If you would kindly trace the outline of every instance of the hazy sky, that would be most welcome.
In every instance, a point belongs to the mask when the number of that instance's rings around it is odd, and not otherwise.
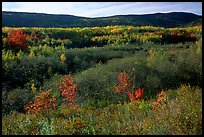
[[[162,12],[160,13],[175,12],[190,12],[198,15],[202,15],[202,2],[2,2],[2,11],[9,11],[30,12],[42,13],[55,14],[65,14],[78,16],[89,17],[100,17],[116,15],[137,14],[144,14],[155,13]]]

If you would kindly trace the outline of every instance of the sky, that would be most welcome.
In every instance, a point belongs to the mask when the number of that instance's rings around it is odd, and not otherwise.
[[[146,14],[158,13],[179,12],[188,12],[193,13],[198,15],[202,15],[202,2],[2,2],[2,11],[6,11],[27,12],[41,13],[54,14],[62,14],[79,16],[84,17],[104,17],[116,15],[122,15],[133,14],[137,15]]]

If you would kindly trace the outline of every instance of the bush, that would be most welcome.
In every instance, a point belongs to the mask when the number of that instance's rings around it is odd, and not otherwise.
[[[57,73],[66,74],[67,72],[66,64],[61,62],[60,57],[59,55],[57,58],[53,55],[53,56],[49,58],[41,57],[43,56],[35,57],[22,57],[20,60],[16,61],[4,62],[3,63],[3,69],[4,75],[3,73],[3,78],[2,82],[6,82],[11,86],[14,88],[20,86],[20,87],[24,87],[25,85],[26,84],[31,81],[36,81],[38,86],[42,86],[43,83],[45,79],[49,78],[52,74]]]
[[[92,99],[96,100],[100,100],[105,98],[111,102],[123,101],[126,97],[122,99],[122,98],[115,95],[113,87],[117,80],[117,75],[121,72],[126,71],[130,78],[135,80],[134,84],[134,88],[144,88],[144,95],[146,99],[150,98],[151,96],[155,96],[159,90],[164,89],[173,88],[177,88],[180,84],[184,83],[188,83],[192,85],[197,85],[201,86],[202,73],[201,68],[200,54],[196,56],[194,50],[189,49],[182,49],[174,53],[175,56],[173,64],[171,60],[169,60],[169,56],[172,50],[166,51],[156,51],[155,55],[151,58],[150,62],[150,66],[146,65],[149,60],[144,55],[140,57],[140,54],[131,57],[127,57],[120,59],[114,59],[106,63],[108,64],[100,65],[100,64],[93,68],[83,71],[80,73],[75,75],[74,77],[78,86],[77,89],[79,93],[79,96],[83,98],[83,100]],[[188,66],[182,67],[180,62],[181,58]]]
[[[28,48],[29,44],[29,36],[26,34],[21,30],[10,30],[10,33],[9,31],[7,39],[8,41],[8,46],[16,52],[18,52],[20,50],[26,50]]]
[[[159,130],[155,133],[160,135],[163,130],[163,134],[182,135],[180,134],[191,135],[201,135],[202,133],[202,117],[201,115],[202,111],[201,112],[202,102],[201,104],[202,99],[201,94],[202,96],[201,89],[193,87],[189,85],[181,85],[179,88],[173,91],[171,90],[167,91],[167,97],[174,92],[176,93],[175,97],[170,99],[168,99],[168,103],[167,106],[161,106],[157,112],[155,114],[155,119],[154,124],[156,124]]]
[[[125,71],[129,73],[135,65],[136,64],[134,64],[137,59],[132,57],[126,57],[128,58],[120,59],[116,59],[112,60],[106,64],[104,65],[100,65],[100,64],[93,68],[83,71],[79,74],[74,75],[74,78],[78,86],[77,85],[77,90],[80,98],[84,101],[90,99],[92,99],[96,101],[99,100],[103,100],[105,99],[113,103],[114,102],[118,102],[123,100],[125,98],[118,95],[115,93],[114,84],[116,83],[118,74],[121,72]]]
[[[8,115],[2,116],[2,135],[22,135],[27,134],[31,135],[44,134],[51,134],[53,135],[58,134],[63,135],[67,134],[94,135],[111,135],[109,134],[118,135],[186,135],[202,135],[202,93],[201,89],[196,87],[192,87],[188,85],[182,85],[177,89],[173,89],[165,91],[166,97],[166,104],[160,104],[154,111],[149,107],[139,107],[134,105],[130,103],[118,104],[110,104],[103,108],[79,108],[73,111],[69,108],[61,108],[56,111],[51,111],[45,115],[37,115],[25,114],[13,112]],[[147,105],[152,103],[152,99],[150,100],[142,101],[141,104]]]
[[[26,89],[16,88],[18,89],[14,89],[10,91],[2,91],[2,113],[3,115],[8,114],[12,111],[15,110],[13,111],[21,112],[25,112],[24,109],[24,107],[28,102],[33,100],[34,95],[31,91],[30,89]]]

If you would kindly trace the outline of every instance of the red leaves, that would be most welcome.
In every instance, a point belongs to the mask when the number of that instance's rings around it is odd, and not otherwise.
[[[128,79],[127,73],[125,71],[121,73],[120,73],[118,77],[118,78],[120,82],[119,84],[114,85],[114,87],[116,91],[116,92],[120,93],[128,89],[129,88],[128,85],[129,87],[131,83],[130,82]]]
[[[126,72],[125,71],[121,73],[120,73],[118,77],[118,78],[120,82],[120,83],[115,84],[114,87],[116,91],[116,92],[120,93],[126,91],[127,94],[131,102],[134,104],[136,103],[136,100],[141,100],[143,92],[144,92],[144,88],[139,88],[133,93],[134,92],[130,90],[131,88],[131,82],[132,81],[128,80],[128,76]]]
[[[158,105],[158,102],[152,102],[152,106],[154,110],[155,110]]]
[[[27,113],[39,113],[39,112],[53,108],[56,108],[56,97],[54,96],[50,97],[51,93],[51,91],[49,90],[47,91],[43,91],[36,96],[35,99],[34,103],[30,102],[29,103],[26,107],[25,105],[25,110],[29,112]]]
[[[136,104],[136,101],[139,100],[141,101],[144,90],[144,88],[139,88],[136,90],[135,91],[131,90],[131,82],[132,81],[128,80],[128,76],[126,72],[123,72],[119,74],[118,78],[120,82],[120,83],[115,84],[114,87],[116,91],[116,92],[121,93],[125,91],[129,98],[131,102],[131,103]],[[159,104],[161,104],[165,101],[166,97],[166,95],[164,91],[162,90],[160,94],[159,93],[158,98],[156,102],[152,102],[152,106],[155,111],[156,109],[157,108]]]
[[[134,95],[132,91],[128,91],[127,93],[130,100],[134,105],[136,102],[136,100],[141,100],[143,92],[144,92],[144,88],[140,89],[142,88],[138,88],[134,93]]]
[[[160,93],[158,98],[156,102],[152,102],[152,106],[155,111],[157,107],[157,106],[163,102],[165,100],[166,96],[165,92],[162,90],[161,93]]]
[[[58,85],[58,89],[61,93],[61,95],[65,97],[63,100],[63,101],[67,101],[68,104],[66,105],[72,108],[76,107],[74,105],[75,101],[74,101],[76,94],[76,84],[75,84],[73,79],[71,75],[69,75],[67,76],[62,80],[60,81]]]
[[[23,50],[27,49],[29,45],[28,42],[29,37],[21,30],[11,30],[8,34],[7,40],[8,38],[8,43],[9,47],[10,47],[16,51],[17,53],[20,49]]]
[[[79,121],[77,121],[76,124],[79,128],[80,127],[82,126],[82,123]]]
[[[134,105],[136,103],[136,99],[134,95],[131,91],[128,91],[127,93],[130,100]]]
[[[36,96],[35,99],[34,103],[30,102],[29,103],[24,109],[30,113],[37,113],[42,111],[51,109],[52,108],[56,108],[56,96],[54,96],[50,97],[51,93],[51,91],[49,90],[47,91],[43,91]],[[74,84],[74,82],[73,78],[69,75],[64,78],[64,79],[60,81],[58,85],[58,89],[61,93],[61,95],[65,97],[63,100],[68,102],[67,106],[68,106],[73,109],[75,109],[77,105],[76,105],[74,100],[76,95],[76,84]]]
[[[138,88],[135,92],[135,95],[137,99],[141,100],[142,95],[144,91],[144,88],[140,89],[142,88]]]

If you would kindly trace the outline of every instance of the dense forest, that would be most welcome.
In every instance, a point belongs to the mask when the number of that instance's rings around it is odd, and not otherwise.
[[[95,27],[99,26],[100,27],[104,27],[110,25],[119,25],[140,26],[145,26],[166,27],[180,27],[189,23],[194,22],[202,18],[203,17],[195,14],[182,12],[160,13],[151,14],[139,15],[119,15],[107,17],[89,18],[85,17],[81,17],[70,15],[58,15],[48,14],[38,13],[16,12],[10,12],[2,11],[2,26],[5,27],[5,26],[10,27],[65,27]]]
[[[100,135],[146,135],[150,134],[159,135],[190,135],[202,135],[202,21],[199,16],[191,14],[185,14],[181,20],[174,20],[178,23],[171,22],[170,27],[166,27],[164,23],[158,24],[154,26],[137,26],[126,24],[112,25],[106,26],[106,23],[101,21],[106,18],[97,18],[103,24],[93,27],[80,27],[82,26],[65,28],[56,24],[60,28],[54,28],[46,26],[42,23],[40,28],[36,26],[34,21],[28,24],[33,27],[2,27],[2,134],[7,135]],[[18,13],[2,12],[2,15],[7,14],[24,17],[26,15]],[[36,16],[36,19],[41,16],[50,16],[42,14],[30,14],[27,16]],[[162,18],[163,14],[153,14],[151,18]],[[21,26],[24,20],[18,24],[11,24],[5,26]],[[8,21],[6,15],[3,18],[3,24]],[[172,16],[178,13],[171,13],[164,16]],[[182,24],[187,27],[174,27]],[[125,16],[115,16],[114,18],[122,18]],[[111,16],[109,21],[115,20]],[[183,20],[187,17],[192,20]],[[134,19],[137,17],[128,16]]]

